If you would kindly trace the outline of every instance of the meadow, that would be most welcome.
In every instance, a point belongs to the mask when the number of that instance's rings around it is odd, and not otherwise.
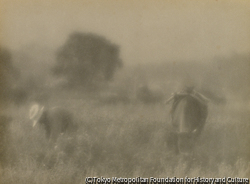
[[[140,102],[108,104],[101,104],[97,101],[80,94],[76,94],[71,91],[67,93],[53,96],[50,101],[51,104],[63,106],[71,109],[75,116],[75,120],[79,127],[74,136],[70,136],[63,135],[58,139],[56,148],[48,148],[48,145],[43,127],[39,126],[32,128],[28,115],[29,103],[19,106],[10,106],[8,111],[12,114],[13,120],[9,127],[9,140],[6,160],[7,164],[2,169],[0,183],[15,183],[22,184],[31,183],[38,184],[51,183],[55,184],[78,183],[85,183],[85,177],[163,177],[230,177],[250,177],[250,152],[249,143],[250,137],[249,133],[250,127],[249,123],[250,115],[247,108],[232,108],[229,104],[219,105],[209,104],[209,115],[204,129],[201,136],[197,141],[193,157],[191,158],[180,155],[175,155],[171,146],[171,133],[169,125],[169,107],[163,103],[149,104],[144,104]]]

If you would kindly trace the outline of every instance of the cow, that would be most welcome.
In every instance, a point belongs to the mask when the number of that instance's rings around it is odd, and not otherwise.
[[[171,121],[172,131],[174,135],[174,143],[175,151],[178,155],[178,153],[188,154],[192,153],[195,143],[197,139],[200,135],[204,127],[208,113],[208,100],[200,94],[196,92],[192,89],[188,89],[185,93],[174,94],[168,101],[173,100],[172,108],[170,112],[171,116]]]
[[[30,119],[33,123],[33,127],[35,127],[37,123],[43,126],[44,126],[46,132],[46,136],[50,143],[55,143],[59,136],[62,134],[66,133],[66,132],[70,134],[75,132],[77,128],[75,121],[74,123],[73,115],[70,111],[64,108],[60,107],[47,108],[36,103],[36,104],[32,105],[29,114]]]

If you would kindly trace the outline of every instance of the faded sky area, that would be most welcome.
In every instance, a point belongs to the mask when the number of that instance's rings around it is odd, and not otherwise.
[[[250,52],[250,1],[244,0],[201,0],[178,1],[168,0],[128,0],[124,1],[118,0],[98,0],[92,1],[80,0],[0,0],[1,14],[0,13],[1,23],[1,42],[8,47],[15,50],[19,50],[24,46],[30,44],[38,44],[53,49],[60,47],[64,43],[68,36],[72,31],[93,32],[104,36],[121,47],[121,57],[124,63],[135,63],[154,62],[180,60],[190,60],[205,61],[210,60],[217,56],[227,57],[233,53],[246,54]]]

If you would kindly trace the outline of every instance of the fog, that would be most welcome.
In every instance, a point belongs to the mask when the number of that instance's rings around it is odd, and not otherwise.
[[[93,176],[116,177],[158,177],[173,177],[248,177],[250,173],[250,137],[249,133],[250,87],[250,2],[245,0],[191,0],[187,1],[159,0],[51,0],[0,0],[0,111],[0,183],[83,183],[86,177]]]
[[[152,62],[161,62],[167,60],[185,60],[209,61],[216,56],[228,56],[233,52],[240,54],[245,54],[249,52],[250,48],[250,30],[249,15],[250,3],[247,1],[227,1],[223,0],[215,1],[180,1],[176,2],[170,1],[111,1],[59,1],[55,0],[35,1],[27,0],[23,1],[7,0],[1,0],[1,37],[2,43],[12,49],[18,50],[29,44],[38,44],[51,49],[56,49],[64,43],[68,35],[73,31],[93,32],[104,36],[113,42],[121,46],[121,56],[124,62],[130,64]]]

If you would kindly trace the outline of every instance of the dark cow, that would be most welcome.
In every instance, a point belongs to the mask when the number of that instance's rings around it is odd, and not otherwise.
[[[46,108],[37,104],[36,104],[31,107],[30,112],[30,118],[33,122],[33,127],[38,123],[44,126],[46,133],[47,139],[48,137],[49,142],[54,143],[55,143],[58,137],[62,134],[66,132],[69,133],[73,133],[75,132],[77,128],[73,118],[73,114],[66,109],[61,107]]]
[[[175,149],[177,153],[191,153],[194,147],[195,142],[198,137],[201,133],[204,127],[208,113],[207,104],[203,99],[199,98],[193,94],[189,93],[185,93],[187,94],[176,94],[173,98],[173,103],[171,111],[171,116],[172,120],[171,123],[175,137],[174,143]]]

